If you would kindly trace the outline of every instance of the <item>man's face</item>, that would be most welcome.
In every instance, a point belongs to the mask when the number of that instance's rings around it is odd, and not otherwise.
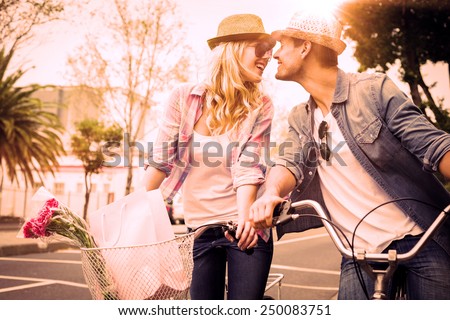
[[[295,46],[294,38],[283,36],[280,40],[281,47],[275,52],[274,57],[278,62],[278,68],[275,77],[280,80],[294,80],[300,73],[302,62],[301,49],[297,46]]]

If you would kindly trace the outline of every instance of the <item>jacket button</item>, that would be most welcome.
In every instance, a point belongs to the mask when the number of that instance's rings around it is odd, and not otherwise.
[[[309,173],[308,173],[311,177],[313,175],[312,171],[309,171]]]

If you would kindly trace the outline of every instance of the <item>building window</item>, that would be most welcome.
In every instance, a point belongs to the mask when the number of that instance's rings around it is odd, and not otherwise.
[[[35,191],[44,185],[40,182],[35,182],[32,187],[34,191]]]
[[[91,191],[92,193],[96,193],[97,191],[97,184],[92,183],[91,186]]]
[[[57,194],[64,194],[64,187],[65,187],[64,183],[54,183],[54,193]]]
[[[84,184],[82,183],[77,183],[76,187],[77,193],[83,193],[84,191]]]
[[[104,189],[104,193],[109,193],[110,191],[110,184],[104,184],[103,189]]]

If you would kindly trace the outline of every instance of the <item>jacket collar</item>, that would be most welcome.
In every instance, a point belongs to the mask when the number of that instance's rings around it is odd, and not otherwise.
[[[337,78],[335,91],[333,99],[333,104],[340,104],[346,101],[347,101],[349,92],[349,84],[350,82],[349,75],[339,68]]]
[[[348,100],[350,82],[349,75],[339,68],[338,71],[336,85],[334,94],[332,104],[341,104]],[[308,101],[306,104],[306,110],[308,111],[313,110],[317,107],[311,95],[310,96]]]

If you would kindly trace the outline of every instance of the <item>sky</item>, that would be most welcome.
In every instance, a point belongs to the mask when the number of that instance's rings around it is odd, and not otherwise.
[[[183,21],[186,33],[186,39],[193,49],[199,61],[204,61],[209,51],[206,40],[215,36],[217,31],[217,27],[221,20],[228,15],[240,13],[252,13],[261,17],[267,32],[285,28],[294,12],[305,7],[317,6],[323,10],[331,8],[342,0],[184,0],[175,0],[178,4],[180,16]],[[65,21],[53,22],[37,29],[35,40],[21,52],[20,63],[29,69],[20,82],[21,86],[32,83],[60,85],[69,85],[66,75],[67,71],[66,63],[68,55],[78,46],[82,44],[83,38],[83,30],[77,20],[81,16],[80,12],[68,10],[67,14],[71,17],[71,22]],[[274,100],[281,106],[292,106],[307,99],[308,95],[298,84],[274,80],[277,66],[276,60],[272,59],[265,72],[265,77],[270,87],[270,93],[276,96]],[[423,71],[425,80],[428,84],[438,81],[437,85],[432,91],[436,98],[444,97],[446,101],[445,105],[450,108],[450,99],[448,75],[446,66],[426,66]],[[354,72],[358,70],[358,62],[352,57],[353,51],[353,45],[346,40],[348,47],[339,57],[339,67],[345,71]],[[395,68],[388,73],[402,90],[408,93],[409,89],[405,84],[398,80],[398,75]],[[101,5],[105,5],[106,1],[97,0]]]

